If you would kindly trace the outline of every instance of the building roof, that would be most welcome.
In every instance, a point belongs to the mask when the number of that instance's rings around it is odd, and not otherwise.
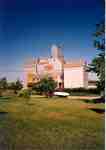
[[[53,69],[53,65],[51,64],[47,64],[46,66],[45,64],[45,69],[48,70],[48,71]]]
[[[48,58],[39,58],[39,64],[48,64],[49,63]]]
[[[68,68],[77,67],[81,67],[85,65],[87,63],[82,59],[78,60],[70,61],[66,61],[65,65],[64,63],[64,68]]]

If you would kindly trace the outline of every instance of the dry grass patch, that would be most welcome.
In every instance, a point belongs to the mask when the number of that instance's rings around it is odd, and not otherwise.
[[[89,109],[89,104],[83,101],[79,100],[74,100],[63,98],[33,98],[29,99],[17,98],[15,100],[13,96],[13,100],[8,101],[0,102],[0,112],[3,112],[0,119],[0,130],[2,134],[0,137],[0,150],[4,149],[2,148],[2,144],[7,144],[5,149],[16,150],[53,150],[104,150],[104,117],[97,113]],[[102,109],[105,106],[102,104],[93,104],[89,103],[93,107]],[[6,116],[5,114],[6,111]]]
[[[64,119],[65,116],[64,113],[60,112],[49,112],[47,118],[50,119],[56,120],[60,120]]]

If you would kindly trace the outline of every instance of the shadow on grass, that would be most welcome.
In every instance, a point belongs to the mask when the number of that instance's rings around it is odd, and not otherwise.
[[[0,102],[4,101],[8,101],[12,99],[11,98],[9,95],[8,97],[0,96]]]
[[[2,120],[8,117],[8,112],[2,112],[1,110],[0,115],[0,120]]]
[[[99,98],[98,99],[86,100],[86,99],[81,101],[84,101],[82,102],[88,103],[92,103],[96,104],[97,103],[105,103],[105,99]]]
[[[100,114],[104,114],[105,113],[105,109],[92,108],[89,108],[89,110],[91,110],[95,112]]]
[[[28,103],[29,102],[25,103],[30,106],[32,106],[36,104],[34,103],[30,103],[32,102]]]

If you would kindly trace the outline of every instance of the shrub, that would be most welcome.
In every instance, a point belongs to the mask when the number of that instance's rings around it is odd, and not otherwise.
[[[20,80],[15,81],[17,82],[11,82],[9,85],[8,89],[13,90],[15,94],[17,94],[19,90],[20,91],[23,87],[23,86]]]
[[[28,98],[30,98],[31,92],[29,89],[25,89],[21,90],[18,94],[19,97]]]
[[[70,93],[70,95],[79,95],[77,96],[86,95],[97,95],[101,93],[97,90],[99,89],[89,89],[79,88],[75,88],[71,89],[67,88],[68,89],[64,89],[64,91]]]
[[[42,79],[40,79],[42,80],[38,83],[34,85],[33,85],[32,89],[38,92],[39,94],[43,94],[47,96],[48,97],[49,96],[50,97],[54,94],[52,94],[55,89],[57,85],[57,83],[50,77],[46,77]]]
[[[0,89],[2,90],[6,90],[8,87],[7,79],[4,77],[0,79]]]

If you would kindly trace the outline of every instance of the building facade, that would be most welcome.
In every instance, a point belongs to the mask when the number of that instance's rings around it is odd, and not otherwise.
[[[88,86],[88,73],[86,71],[86,63],[82,60],[77,60],[79,61],[68,62],[64,64],[64,87],[67,88],[87,88]]]
[[[88,74],[86,71],[86,69],[87,65],[85,61],[81,59],[79,60],[69,61],[65,60],[60,47],[53,45],[51,49],[51,56],[47,58],[38,58],[29,60],[25,63],[24,68],[25,75],[24,76],[24,86],[26,86],[26,87],[31,84],[36,83],[46,76],[50,76],[51,77],[57,82],[57,86],[61,88],[78,88],[82,87],[83,88],[87,88],[88,86]]]

